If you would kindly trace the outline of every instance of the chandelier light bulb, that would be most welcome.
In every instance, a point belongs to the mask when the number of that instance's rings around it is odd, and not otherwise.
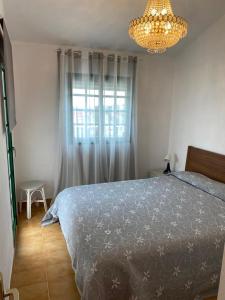
[[[162,9],[161,13],[162,15],[166,15],[167,13],[167,9],[165,8],[163,9]]]

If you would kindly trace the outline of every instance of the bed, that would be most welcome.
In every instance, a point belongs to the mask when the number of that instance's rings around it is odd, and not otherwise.
[[[205,294],[216,293],[218,289],[225,237],[225,156],[189,146],[186,165],[186,172],[176,172],[168,176],[162,176],[157,178],[73,187],[65,190],[57,196],[56,200],[43,219],[43,226],[59,221],[65,238],[76,276],[76,281],[82,300],[152,300],[156,299],[169,300],[198,300]]]

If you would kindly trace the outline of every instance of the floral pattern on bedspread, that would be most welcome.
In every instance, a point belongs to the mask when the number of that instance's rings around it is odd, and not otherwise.
[[[178,179],[173,176],[163,176],[158,178],[75,187],[67,189],[60,193],[43,220],[44,225],[54,222],[59,219],[76,274],[76,281],[83,300],[152,300],[156,299],[169,300],[183,300],[198,299],[201,294],[218,288],[219,277],[225,238],[225,202]]]

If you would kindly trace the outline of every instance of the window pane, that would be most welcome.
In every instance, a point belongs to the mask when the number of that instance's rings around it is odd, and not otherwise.
[[[93,88],[89,87],[88,89],[82,88],[82,85],[76,87],[78,88],[73,89],[73,115],[74,133],[74,137],[78,140],[84,140],[93,139],[99,137],[99,119],[101,113],[101,118],[104,124],[103,131],[103,135],[106,139],[110,139],[114,138],[123,139],[126,137],[126,126],[128,110],[129,110],[127,99],[126,97],[127,95],[125,90],[115,90],[109,86],[107,90],[103,90],[104,97],[103,98],[103,105],[100,101],[99,94],[100,96],[100,90],[93,86]]]
[[[110,125],[114,124],[114,112],[107,112],[107,110],[104,114],[104,121],[106,125]]]
[[[116,100],[117,105],[117,109],[120,110],[125,110],[126,108],[126,99],[124,98],[117,98],[117,102]]]
[[[87,100],[87,108],[90,109],[96,109],[99,105],[99,98],[97,97],[88,97]]]
[[[114,96],[114,91],[112,90],[104,90],[104,95],[107,96]]]
[[[85,89],[74,88],[73,90],[73,94],[84,95],[85,93]]]
[[[85,109],[85,96],[73,96],[73,108],[76,109]]]
[[[124,138],[125,136],[125,126],[116,126],[116,136],[119,138]]]
[[[98,122],[98,111],[88,111],[87,114],[87,123],[90,124],[97,124]]]
[[[110,109],[110,110],[114,109],[114,98],[104,98],[104,108],[106,109]]]
[[[125,91],[117,91],[117,96],[124,97],[125,97],[126,93]]]
[[[117,112],[116,115],[116,124],[125,124],[126,122],[126,113],[124,112]]]
[[[91,89],[87,91],[87,94],[90,95],[99,95],[99,90],[95,89]]]
[[[105,126],[105,138],[112,138],[114,134],[114,127],[112,126]]]
[[[96,126],[88,126],[87,129],[87,138],[94,138],[98,136],[98,127]]]
[[[85,111],[74,111],[73,116],[73,123],[76,124],[85,124]]]
[[[75,138],[85,138],[85,126],[74,126],[74,134]]]

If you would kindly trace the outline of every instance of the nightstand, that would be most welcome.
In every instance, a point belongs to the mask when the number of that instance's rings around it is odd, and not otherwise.
[[[152,169],[154,170],[150,170],[148,173],[148,177],[152,178],[157,177],[159,177],[165,174],[163,174],[164,169]]]

